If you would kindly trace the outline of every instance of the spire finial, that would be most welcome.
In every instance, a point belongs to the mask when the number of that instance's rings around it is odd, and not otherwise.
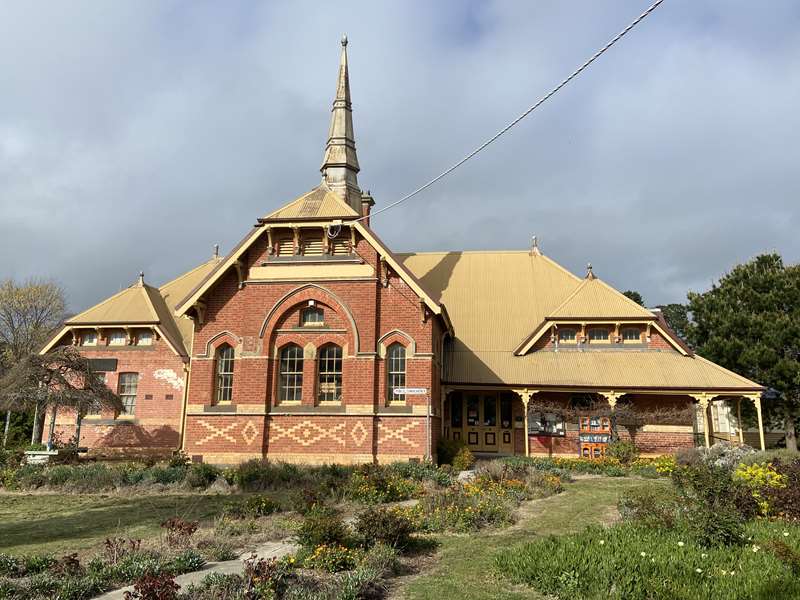
[[[596,278],[596,277],[593,272],[593,268],[591,262],[587,263],[587,270],[586,279],[592,280]]]
[[[336,93],[333,105],[328,139],[321,169],[324,183],[342,198],[358,213],[361,209],[361,193],[356,176],[360,169],[357,157],[353,130],[347,50],[348,38],[343,36],[341,42],[341,51]]]
[[[140,270],[138,280],[138,284],[139,286],[143,286],[144,284],[144,272]]]
[[[219,258],[219,244],[214,244],[213,250],[213,254],[212,258],[216,259]]]
[[[534,255],[540,255],[542,254],[540,248],[539,249],[538,239],[536,235],[534,235],[533,237],[532,235],[531,250],[531,254]]]

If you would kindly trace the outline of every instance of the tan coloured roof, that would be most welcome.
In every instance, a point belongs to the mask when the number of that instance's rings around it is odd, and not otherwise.
[[[642,318],[650,320],[655,320],[653,313],[627,297],[599,279],[586,277],[582,282],[555,310],[548,315],[549,320],[584,318]]]
[[[187,355],[190,348],[193,325],[188,319],[176,319],[173,314],[174,305],[203,279],[220,260],[214,258],[168,282],[158,289],[142,282],[138,282],[66,321],[64,325],[157,325],[169,342],[179,354]],[[49,349],[55,339],[44,348]]]
[[[312,219],[349,218],[360,216],[337,194],[333,192],[324,183],[262,218],[261,221]]]
[[[158,291],[146,284],[136,283],[94,306],[66,321],[66,325],[87,324],[97,325],[106,324],[121,324],[125,323],[154,324],[159,323],[159,318],[151,300],[151,295],[147,290],[153,290],[157,296]]]
[[[524,336],[537,329],[550,315],[578,315],[588,318],[654,318],[653,314],[637,305],[600,280],[580,279],[540,253],[519,252],[453,252],[402,254],[396,256],[447,309],[456,334],[445,358],[445,382],[453,384],[506,385],[619,389],[630,388],[746,390],[759,390],[758,385],[701,358],[684,355],[677,351],[618,349],[554,352],[549,350],[535,351],[517,357],[514,353]]]

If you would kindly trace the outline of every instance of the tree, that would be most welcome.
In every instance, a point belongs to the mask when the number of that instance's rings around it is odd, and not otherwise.
[[[632,300],[641,306],[645,306],[644,300],[641,294],[637,291],[630,290],[626,290],[622,294]]]
[[[65,302],[63,289],[52,281],[32,280],[19,284],[10,279],[0,282],[0,373],[16,364],[30,354],[38,352],[64,318],[65,310]],[[34,410],[33,439],[39,439],[38,428],[41,421],[38,411]],[[7,439],[8,428],[11,420],[11,411],[6,413],[6,425],[4,439],[4,446]]]
[[[661,311],[667,323],[683,340],[687,340],[689,325],[689,311],[687,306],[679,303],[670,303],[672,304],[661,305],[658,307]]]
[[[772,253],[758,256],[747,263],[737,266],[706,293],[689,293],[689,308],[693,318],[688,328],[689,336],[699,354],[733,371],[779,392],[781,398],[768,402],[766,411],[769,421],[781,423],[786,433],[786,448],[797,451],[796,420],[800,415],[800,265],[785,266],[780,255]]]
[[[92,369],[90,362],[71,346],[62,346],[42,356],[37,353],[29,354],[10,368],[0,381],[0,409],[19,411],[30,410],[34,407],[51,411],[51,418],[48,445],[52,443],[57,411],[60,406],[76,411],[75,446],[79,445],[81,421],[88,412],[97,412],[104,409],[111,409],[118,415],[124,408],[121,398],[109,389],[100,374]]]

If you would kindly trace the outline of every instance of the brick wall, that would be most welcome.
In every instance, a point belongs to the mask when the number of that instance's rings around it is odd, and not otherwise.
[[[175,449],[179,447],[184,394],[184,363],[161,338],[154,341],[153,346],[107,346],[105,339],[101,337],[95,347],[78,347],[80,353],[88,358],[113,358],[118,360],[116,372],[106,372],[106,384],[116,392],[120,373],[132,372],[139,374],[134,414],[130,417],[124,416],[114,419],[113,413],[105,412],[98,415],[87,415],[81,423],[81,445],[94,449],[123,449],[127,448],[148,449]],[[56,431],[62,440],[67,441],[75,435],[75,412],[62,408],[56,415]],[[44,437],[46,442],[49,429],[50,414],[45,418]]]

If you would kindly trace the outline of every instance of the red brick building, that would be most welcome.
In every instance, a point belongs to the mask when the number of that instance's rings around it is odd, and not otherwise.
[[[76,344],[127,403],[125,415],[89,415],[83,420],[81,444],[94,449],[183,450],[197,460],[227,464],[258,457],[301,462],[383,462],[431,457],[440,436],[462,440],[476,451],[501,454],[601,452],[608,423],[591,415],[571,423],[555,413],[538,414],[525,409],[545,398],[566,405],[588,399],[633,402],[642,407],[698,405],[696,424],[644,425],[635,442],[646,452],[657,453],[718,438],[744,440],[745,434],[733,414],[743,397],[755,402],[760,416],[760,386],[698,357],[670,331],[662,317],[637,305],[589,273],[584,279],[571,274],[533,247],[519,252],[392,253],[369,227],[372,198],[359,187],[345,40],[320,185],[260,219],[226,257],[217,256],[156,289],[142,278],[129,288],[69,320],[44,351],[60,344]],[[62,436],[71,436],[76,416],[60,412],[56,422]]]

